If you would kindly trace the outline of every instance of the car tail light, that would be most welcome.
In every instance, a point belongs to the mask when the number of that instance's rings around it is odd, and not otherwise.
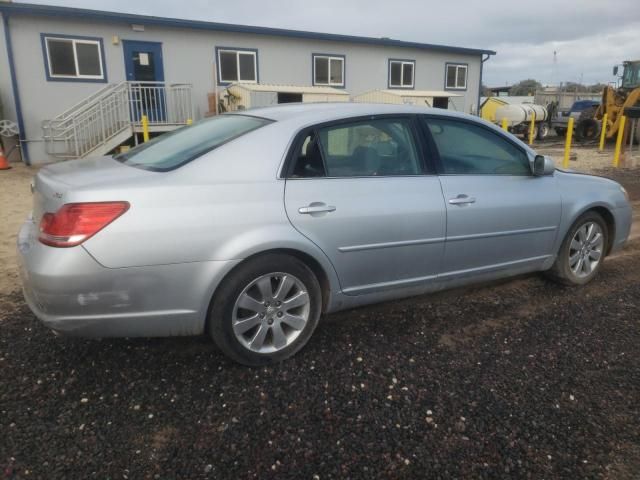
[[[104,228],[128,210],[130,206],[129,202],[120,201],[114,202],[71,203],[63,205],[56,213],[45,213],[41,218],[39,241],[44,244],[55,247],[72,247],[82,243]]]

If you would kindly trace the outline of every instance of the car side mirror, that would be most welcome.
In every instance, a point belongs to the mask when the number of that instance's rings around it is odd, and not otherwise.
[[[536,155],[534,160],[533,171],[534,176],[545,176],[552,175],[555,171],[555,164],[551,158],[547,156],[540,155]]]
[[[617,76],[618,72],[618,67],[617,65],[613,67],[613,76]]]

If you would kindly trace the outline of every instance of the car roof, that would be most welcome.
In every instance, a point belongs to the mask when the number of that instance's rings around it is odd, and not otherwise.
[[[353,117],[371,115],[400,114],[426,114],[442,116],[460,117],[478,119],[469,115],[448,110],[411,105],[340,102],[328,103],[295,103],[231,112],[233,114],[249,115],[278,121],[291,120],[297,120],[301,123],[330,121]]]

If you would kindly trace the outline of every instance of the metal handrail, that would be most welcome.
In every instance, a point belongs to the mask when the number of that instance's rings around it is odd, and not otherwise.
[[[119,87],[128,82],[123,82],[115,84],[108,84],[102,88],[92,94],[56,116],[53,120],[62,119],[69,116],[76,111],[81,109],[84,107],[89,106],[93,103],[99,98],[106,95],[110,94],[112,90],[113,90]]]
[[[61,158],[79,158],[95,152],[100,148],[108,149],[108,142],[126,130],[133,132],[135,127],[139,126],[142,115],[146,115],[151,127],[158,126],[170,129],[187,123],[193,116],[193,108],[191,94],[192,84],[180,83],[167,84],[163,82],[122,82],[102,89],[85,99],[51,120],[43,122],[45,149],[48,154]]]

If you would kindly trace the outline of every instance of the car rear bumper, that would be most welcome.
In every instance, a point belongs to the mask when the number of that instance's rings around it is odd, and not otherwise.
[[[238,261],[199,262],[113,269],[102,267],[83,247],[55,248],[43,245],[37,239],[37,228],[29,219],[23,225],[18,236],[18,259],[25,300],[32,311],[46,326],[61,334],[90,337],[170,336],[199,334],[203,332],[208,305],[215,287],[225,275]]]

